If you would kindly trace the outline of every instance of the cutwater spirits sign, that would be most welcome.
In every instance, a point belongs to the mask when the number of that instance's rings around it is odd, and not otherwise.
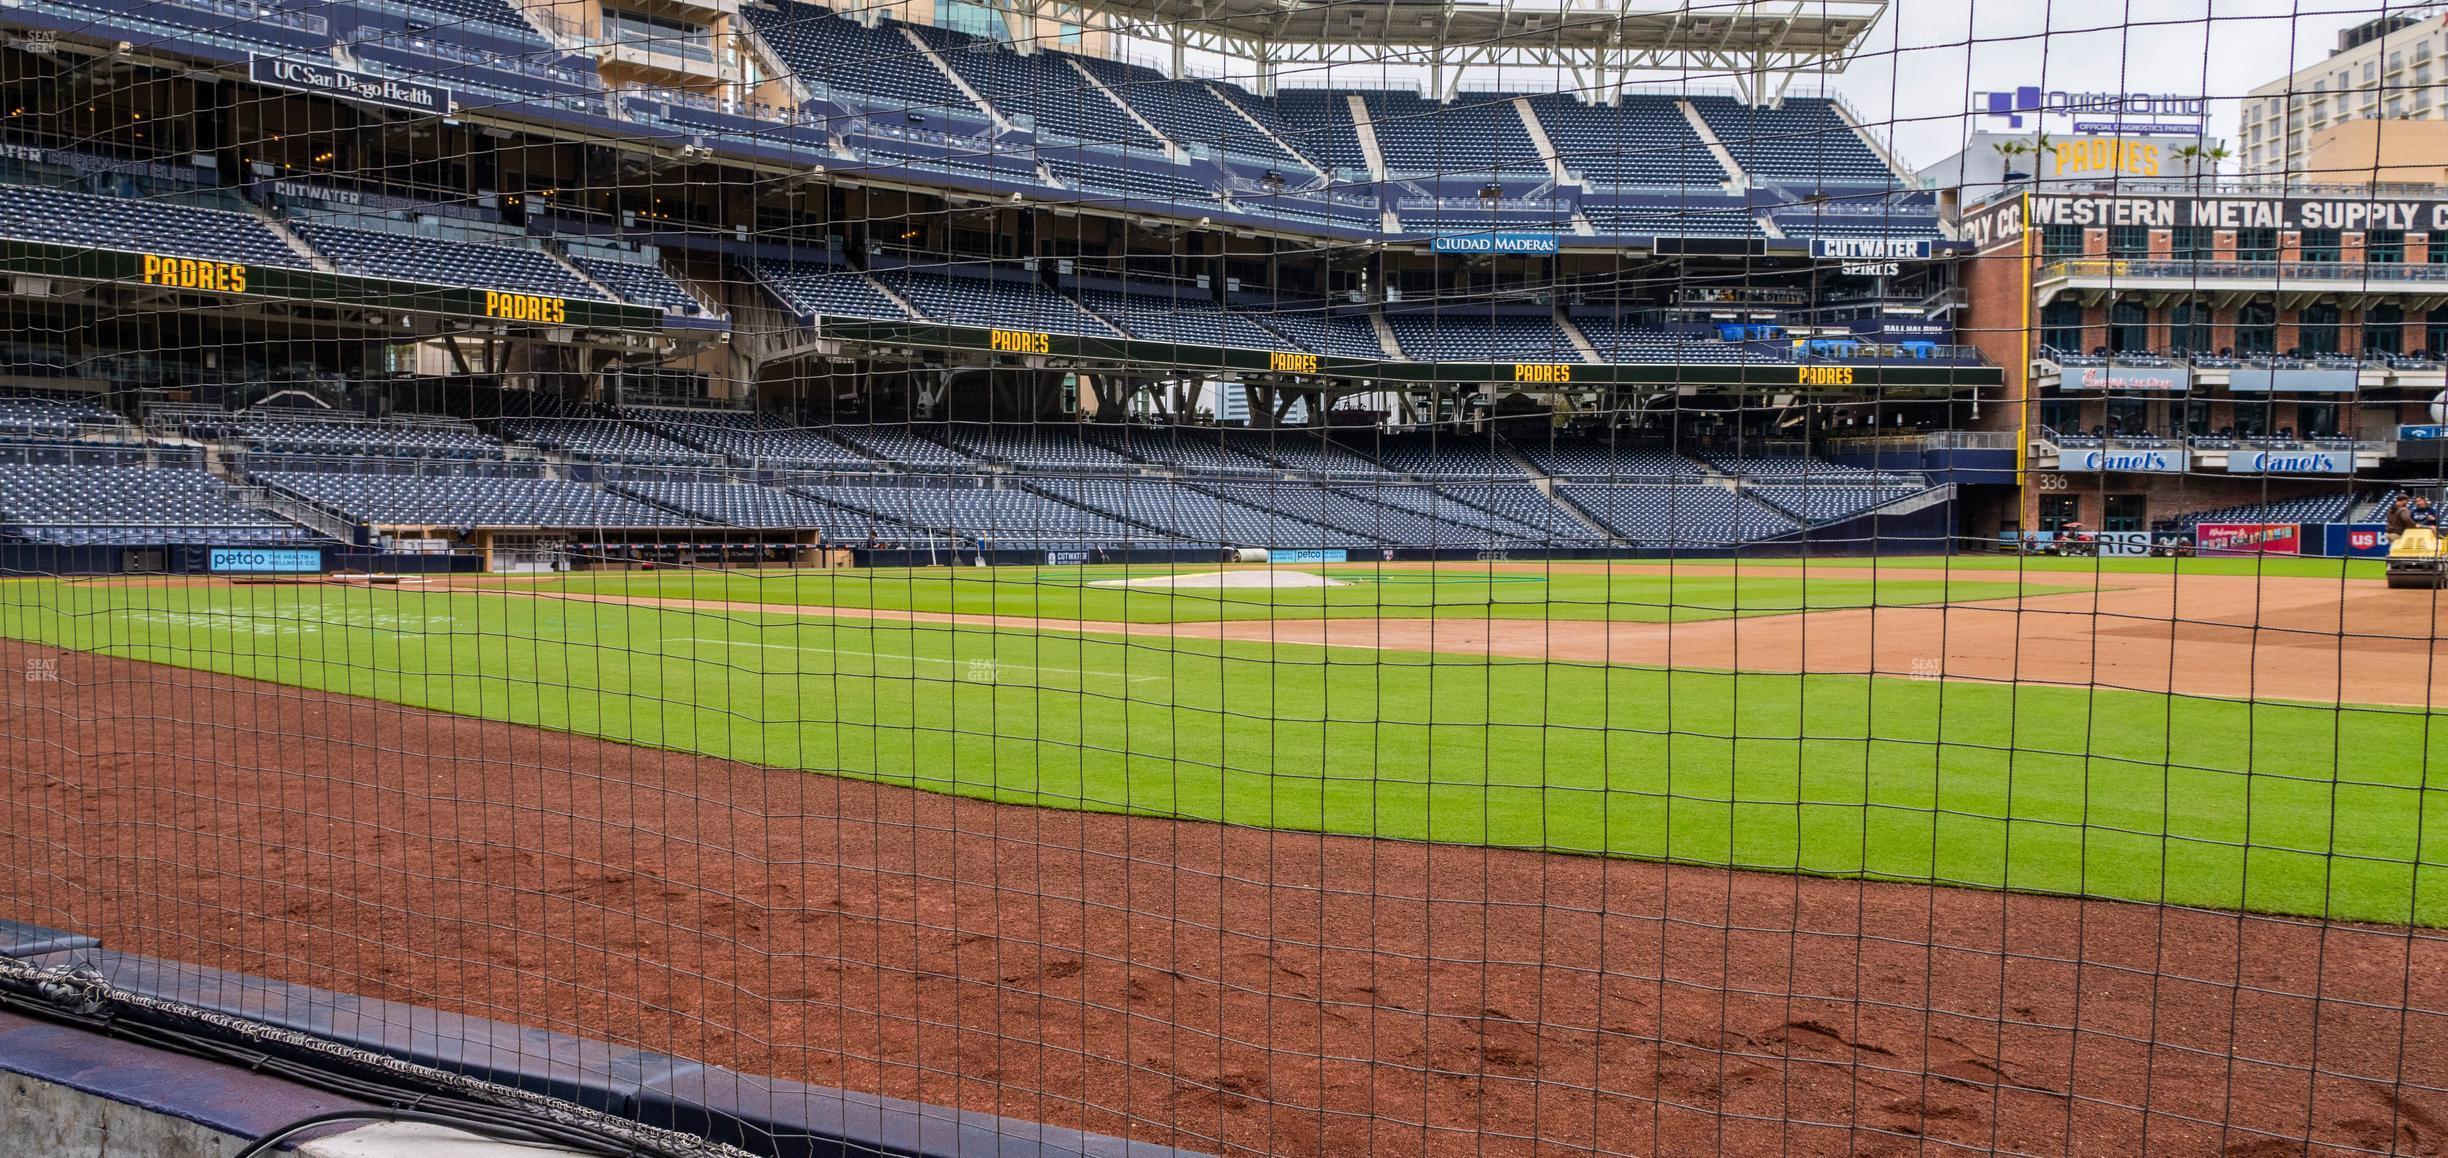
[[[1504,232],[1466,234],[1439,234],[1432,239],[1432,253],[1553,255],[1559,252],[1559,239],[1553,234],[1516,233]]]

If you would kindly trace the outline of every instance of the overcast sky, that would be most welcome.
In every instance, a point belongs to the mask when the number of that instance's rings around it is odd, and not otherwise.
[[[1928,165],[1957,151],[1976,126],[1964,116],[1971,94],[2033,84],[2048,89],[2203,94],[2213,98],[2212,136],[2232,139],[2237,115],[2236,96],[2330,54],[2340,30],[2387,13],[2414,12],[2417,6],[2373,0],[1893,0],[1889,12],[1862,44],[1863,56],[1831,83],[1868,121],[1892,123],[1893,145],[1915,166]]]

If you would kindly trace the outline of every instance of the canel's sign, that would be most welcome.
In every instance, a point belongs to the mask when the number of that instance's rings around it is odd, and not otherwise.
[[[2098,473],[2102,472],[2181,473],[2187,468],[2189,457],[2187,451],[2180,449],[2108,449],[2065,450],[2060,457],[2060,470],[2066,472]]]
[[[2256,450],[2232,452],[2229,456],[2227,469],[2230,474],[2309,474],[2342,475],[2351,474],[2355,468],[2351,451],[2335,450]]]

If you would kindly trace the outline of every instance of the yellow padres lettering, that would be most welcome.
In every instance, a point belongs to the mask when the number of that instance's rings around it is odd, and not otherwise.
[[[1571,366],[1564,364],[1515,364],[1513,381],[1520,382],[1551,384],[1568,383],[1572,381]]]
[[[1042,332],[1018,331],[995,329],[990,331],[990,349],[995,352],[1006,352],[1030,354],[1050,354],[1050,335]]]
[[[485,311],[487,316],[506,320],[557,324],[566,320],[566,301],[558,297],[512,293],[487,290],[485,294]]]
[[[1269,369],[1276,372],[1297,373],[1317,373],[1319,369],[1319,355],[1300,353],[1269,352]]]
[[[244,294],[247,287],[247,267],[240,263],[147,255],[142,257],[142,279],[146,284]]]
[[[1806,366],[1798,367],[1798,384],[1804,385],[1849,386],[1856,384],[1853,367],[1833,366]]]

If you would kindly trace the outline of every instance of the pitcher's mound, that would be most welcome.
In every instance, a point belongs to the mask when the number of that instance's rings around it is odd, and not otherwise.
[[[1348,583],[1308,571],[1258,568],[1242,570],[1159,575],[1094,581],[1091,585],[1102,587],[1129,587],[1177,590],[1320,588],[1348,586]]]

